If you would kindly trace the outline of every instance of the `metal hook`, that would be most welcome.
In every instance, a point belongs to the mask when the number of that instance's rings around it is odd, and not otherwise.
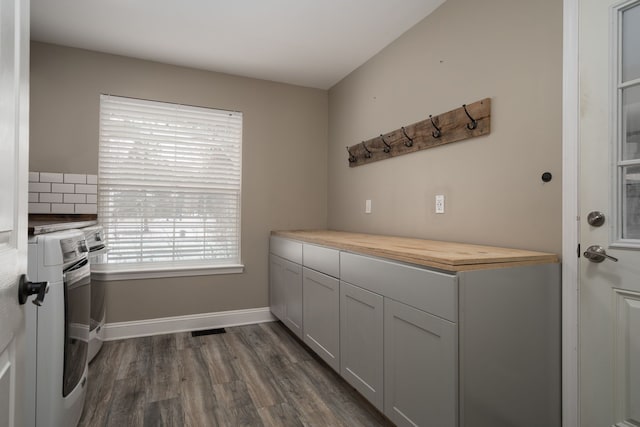
[[[471,116],[467,110],[466,105],[467,104],[463,104],[463,107],[465,112],[467,116],[471,121],[472,122],[467,124],[467,128],[470,130],[473,130],[477,128],[477,120],[476,120]]]
[[[441,137],[442,133],[441,132],[441,128],[438,127],[435,123],[432,117],[432,115],[429,115],[429,117],[431,121],[432,126],[436,129],[432,132],[432,136],[437,139],[437,138]]]
[[[381,134],[380,133],[380,137],[385,146],[383,150],[385,153],[389,153],[391,149],[391,147],[386,141],[383,135]]]
[[[405,146],[410,147],[414,146],[413,145],[413,138],[412,138],[408,136],[404,127],[401,127],[403,134],[407,139],[409,141],[405,141]]]
[[[348,160],[350,164],[356,162],[356,158],[351,152],[348,146],[346,148],[348,152],[349,156]]]
[[[366,146],[364,141],[361,142],[363,143],[361,143],[366,152],[365,157],[367,158],[371,158],[372,153],[371,152]]]

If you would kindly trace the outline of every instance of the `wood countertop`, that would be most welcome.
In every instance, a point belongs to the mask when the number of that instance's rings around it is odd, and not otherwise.
[[[352,252],[380,257],[454,272],[462,271],[490,269],[552,263],[559,263],[558,256],[554,254],[515,249],[409,238],[345,232],[328,230],[298,230],[294,231],[272,231],[271,235],[330,247]]]

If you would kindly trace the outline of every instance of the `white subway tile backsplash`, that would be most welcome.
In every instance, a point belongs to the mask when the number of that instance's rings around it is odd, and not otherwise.
[[[64,203],[86,203],[86,195],[84,194],[64,194]]]
[[[62,203],[63,201],[63,195],[59,193],[40,193],[39,200],[39,202],[44,203]]]
[[[64,214],[71,214],[75,213],[74,210],[74,204],[51,204],[51,213]]]
[[[54,183],[55,184],[52,184],[52,192],[69,193],[73,193],[75,192],[75,188],[74,184],[58,184]]]
[[[49,183],[36,183],[33,182],[29,183],[29,192],[36,192],[40,193],[47,192],[51,192],[51,184]]]
[[[97,175],[85,174],[38,172],[29,172],[29,213],[46,214],[97,214]]]
[[[97,194],[97,185],[90,185],[76,184],[75,192],[78,193],[93,194]]]
[[[65,173],[64,176],[64,182],[67,183],[86,184],[86,175],[84,174],[75,174]]]
[[[29,213],[46,214],[51,213],[51,205],[48,203],[29,203],[28,206]]]
[[[63,181],[63,174],[61,173],[52,173],[40,172],[40,176],[39,178],[40,182],[62,183]]]
[[[95,204],[76,204],[75,207],[75,213],[88,214],[97,214],[97,205]]]

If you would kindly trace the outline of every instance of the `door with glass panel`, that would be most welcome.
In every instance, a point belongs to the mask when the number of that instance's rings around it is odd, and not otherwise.
[[[580,201],[580,309],[579,328],[580,414],[581,426],[590,427],[619,426],[640,426],[640,1],[580,0]]]

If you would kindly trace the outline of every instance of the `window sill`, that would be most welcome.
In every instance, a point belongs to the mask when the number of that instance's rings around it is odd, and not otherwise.
[[[92,279],[100,281],[114,281],[144,279],[180,277],[228,274],[238,274],[244,272],[244,265],[240,264],[235,264],[231,265],[209,266],[198,266],[154,268],[133,267],[113,269],[105,268],[101,265],[99,265],[91,271]]]

